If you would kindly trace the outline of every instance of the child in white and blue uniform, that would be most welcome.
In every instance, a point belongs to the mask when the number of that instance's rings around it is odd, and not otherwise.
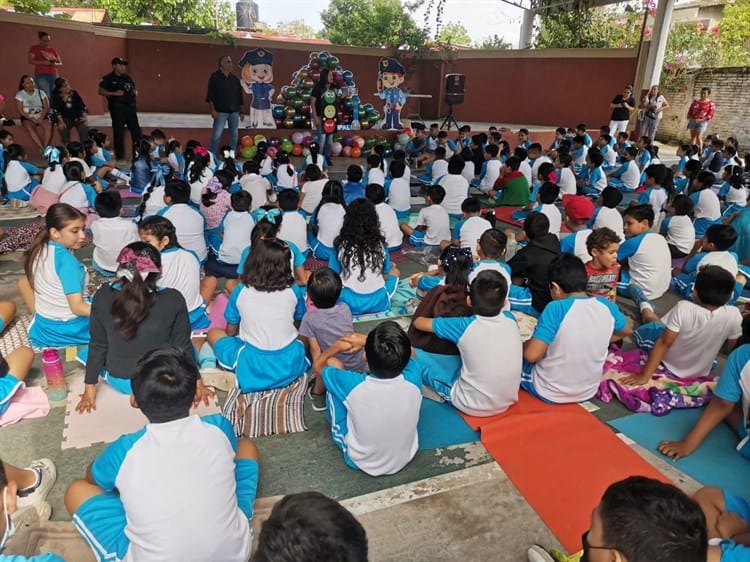
[[[622,193],[617,189],[611,186],[607,186],[602,192],[597,201],[597,206],[593,216],[587,225],[592,230],[604,227],[610,228],[622,241],[624,238],[623,218],[617,207],[623,199]]]
[[[736,165],[729,165],[724,168],[723,175],[723,184],[718,194],[719,198],[725,201],[724,209],[722,216],[727,217],[746,208],[749,194],[748,189],[745,185],[742,168]]]
[[[89,480],[76,480],[69,487],[66,495],[75,526],[100,560],[245,560],[249,557],[252,543],[251,520],[258,481],[258,452],[253,443],[245,438],[237,439],[230,423],[221,414],[200,417],[189,412],[197,391],[200,374],[193,360],[180,349],[163,348],[146,353],[140,360],[132,381],[134,399],[150,422],[141,430],[121,437],[105,448],[89,466]],[[195,486],[210,479],[211,486]],[[203,515],[195,518],[195,509]]]
[[[51,206],[45,216],[46,226],[43,236],[35,239],[24,257],[24,268],[34,294],[35,313],[29,329],[29,338],[33,346],[41,348],[64,347],[89,343],[89,318],[91,308],[86,296],[88,292],[88,275],[85,267],[73,254],[73,250],[81,247],[85,240],[84,215],[70,205],[59,203]]]
[[[663,214],[666,210],[666,204],[670,197],[674,193],[674,189],[671,170],[662,164],[651,164],[644,172],[646,179],[644,185],[646,188],[639,196],[637,200],[637,204],[647,204],[651,206],[654,211],[655,219],[654,225],[657,230],[660,226]]]
[[[517,401],[522,363],[523,350],[518,326],[514,317],[502,309],[508,292],[507,282],[499,272],[485,270],[476,275],[470,285],[470,300],[474,315],[468,317],[432,318],[419,317],[414,320],[414,328],[432,333],[457,345],[461,356],[437,356],[417,349],[417,360],[428,368],[423,372],[423,383],[434,390],[444,399],[467,415],[486,416],[500,414]]]
[[[472,186],[477,188],[484,193],[487,193],[494,188],[495,183],[499,177],[502,166],[500,159],[498,159],[499,149],[498,145],[487,145],[484,149],[484,161],[481,165],[479,178],[472,181]]]
[[[622,153],[622,162],[621,166],[607,174],[609,185],[618,189],[623,192],[628,193],[634,192],[639,187],[641,173],[635,160],[638,151],[632,146],[627,146]]]
[[[607,178],[602,168],[603,158],[602,154],[596,149],[592,149],[587,153],[586,160],[586,167],[581,170],[581,177],[580,181],[582,189],[582,193],[586,195],[598,197],[601,192],[607,185]]]
[[[5,151],[4,176],[5,182],[7,189],[7,195],[10,200],[26,202],[30,199],[32,191],[40,183],[41,171],[35,166],[25,161],[26,155],[25,149],[20,144],[11,144]]]
[[[395,211],[399,224],[408,223],[411,211],[411,192],[409,182],[404,176],[406,165],[404,161],[394,159],[389,168],[390,181],[386,180],[386,190],[388,203]]]
[[[295,322],[299,322],[304,315],[306,307],[302,289],[295,284],[290,264],[291,252],[287,243],[277,238],[262,238],[254,241],[247,263],[240,278],[241,282],[232,292],[225,311],[225,318],[228,324],[226,330],[212,328],[208,334],[208,342],[212,345],[218,361],[222,366],[235,372],[237,376],[237,385],[241,393],[254,392],[287,386],[303,375],[309,366],[304,343],[299,339]]]
[[[715,182],[715,176],[712,172],[706,171],[701,171],[693,181],[691,187],[691,192],[689,195],[694,204],[694,224],[696,239],[701,238],[710,226],[721,221],[721,204],[717,194],[713,191],[712,187]]]
[[[365,172],[362,182],[365,186],[373,183],[378,185],[385,186],[386,177],[384,172],[382,159],[379,155],[372,153],[366,158],[367,165],[367,169]]]
[[[278,192],[278,203],[279,207],[282,212],[282,222],[278,233],[278,237],[295,245],[303,256],[307,256],[309,252],[309,246],[307,238],[307,221],[303,214],[298,210],[299,198],[299,192],[292,189],[286,189]]]
[[[422,395],[422,369],[418,362],[411,358],[411,346],[407,334],[392,320],[381,323],[365,337],[358,334],[340,340],[316,359],[313,371],[321,377],[327,390],[327,401],[333,441],[340,448],[349,467],[360,470],[371,476],[393,474],[401,470],[412,460],[418,449],[417,426]],[[344,351],[355,351],[364,347],[370,375],[336,368],[329,361],[335,354]]]
[[[397,287],[399,271],[391,265],[389,253],[386,248],[384,239],[380,231],[379,221],[373,203],[366,199],[357,199],[348,207],[340,234],[335,241],[336,252],[332,256],[328,264],[330,268],[341,275],[343,286],[341,300],[348,304],[353,315],[381,312],[389,309],[391,298]]]
[[[252,197],[248,192],[241,190],[231,195],[232,210],[225,216],[218,230],[221,234],[219,248],[213,248],[205,265],[206,276],[219,277],[227,279],[234,279],[238,277],[236,271],[243,250],[251,244],[251,232],[256,224],[250,212]]]
[[[24,386],[26,377],[34,359],[34,353],[32,349],[24,346],[14,349],[7,357],[0,356],[0,418],[7,411],[15,394]]]
[[[197,209],[190,205],[190,185],[183,180],[169,180],[165,186],[164,201],[168,205],[156,214],[167,219],[176,227],[177,239],[181,247],[193,252],[202,264],[208,257],[208,246],[204,235],[206,222],[204,217]]]
[[[468,197],[463,202],[461,206],[462,218],[456,225],[453,230],[452,239],[452,244],[464,248],[468,248],[472,253],[474,258],[478,258],[477,249],[479,240],[484,232],[493,228],[491,223],[486,219],[480,215],[481,208],[481,204],[479,199],[475,197]]]
[[[343,189],[342,184],[335,180],[329,180],[323,188],[322,198],[310,221],[311,230],[308,234],[308,242],[314,257],[321,260],[328,261],[334,251],[334,241],[339,234],[343,223],[345,213]]]
[[[299,181],[298,179],[297,172],[294,167],[290,162],[288,153],[284,151],[279,151],[276,158],[276,163],[277,169],[276,173],[277,179],[276,188],[278,192],[284,189],[292,189],[297,190]]]
[[[401,224],[400,228],[409,238],[409,244],[415,247],[422,247],[426,246],[441,247],[449,243],[451,239],[450,218],[447,210],[441,204],[445,196],[445,191],[441,185],[433,185],[428,188],[425,197],[426,206],[420,209],[415,227],[411,227],[408,223]]]
[[[553,403],[575,403],[591,399],[598,389],[611,337],[615,334],[619,336],[627,335],[626,319],[613,302],[601,297],[588,297],[585,292],[588,277],[583,262],[575,256],[563,254],[550,265],[549,278],[553,300],[544,309],[532,337],[524,348],[524,362],[521,388],[546,402]]]

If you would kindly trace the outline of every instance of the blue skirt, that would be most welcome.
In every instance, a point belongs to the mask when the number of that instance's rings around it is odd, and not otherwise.
[[[29,338],[32,346],[39,348],[59,348],[84,344],[88,344],[90,339],[89,326],[89,318],[85,316],[77,316],[69,320],[54,320],[35,314],[29,328]]]

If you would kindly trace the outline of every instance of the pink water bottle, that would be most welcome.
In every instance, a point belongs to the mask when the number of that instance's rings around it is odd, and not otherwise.
[[[43,368],[47,384],[47,392],[49,400],[54,402],[66,400],[67,392],[64,375],[63,365],[57,349],[44,349],[42,355]]]

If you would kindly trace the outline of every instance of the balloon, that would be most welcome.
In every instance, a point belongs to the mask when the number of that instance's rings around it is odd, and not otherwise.
[[[399,150],[403,150],[404,146],[399,142],[398,141],[394,143],[393,150],[395,151]]]
[[[309,148],[304,148],[303,146],[302,154],[305,158],[310,155],[310,152]]]
[[[241,146],[244,147],[252,147],[254,143],[252,138],[250,136],[246,135],[242,137],[241,142]]]
[[[310,144],[314,141],[313,140],[312,136],[308,135],[305,135],[302,141],[302,146],[305,148],[309,148]]]
[[[408,127],[407,127],[403,129],[403,133],[405,134],[410,138],[412,138],[414,135],[412,129]]]
[[[367,103],[360,107],[360,113],[364,112],[369,114],[373,112],[375,107],[371,104]]]
[[[254,137],[255,146],[256,145],[261,142],[263,142],[268,143],[267,139],[265,135],[264,135],[259,134]]]
[[[306,102],[303,102],[299,112],[303,115],[308,115],[310,112],[311,108],[310,103]]]
[[[323,130],[326,134],[330,134],[334,132],[336,128],[336,120],[327,119],[323,122],[322,126]]]
[[[304,103],[302,99],[298,97],[293,100],[293,105],[296,111],[297,110],[301,110],[303,103]]]
[[[360,126],[362,130],[367,130],[371,128],[371,126],[370,122],[365,120],[366,121],[361,121]]]
[[[342,76],[347,83],[348,85],[353,79],[353,74],[350,70],[347,70],[343,71]]]
[[[292,134],[291,140],[293,144],[297,145],[301,145],[303,140],[305,136],[302,132],[296,132]]]
[[[319,54],[318,58],[319,64],[320,62],[321,67],[323,67],[327,66],[328,58],[329,60],[330,54],[329,53],[324,51]]]
[[[311,65],[313,61],[317,61],[319,54],[318,52],[311,52],[309,58],[311,62],[309,64]]]
[[[241,154],[243,158],[248,159],[252,159],[257,153],[257,148],[254,146],[244,146],[241,151]]]
[[[310,92],[306,91],[305,91],[300,96],[303,101],[304,102],[309,103],[311,98],[311,96]],[[315,84],[311,84],[311,88],[313,85]]]
[[[279,93],[276,97],[276,103],[281,106],[283,106],[286,102],[286,98],[282,95],[284,94]]]
[[[345,135],[341,141],[344,147],[351,147],[353,144],[353,138],[355,138],[351,135]]]
[[[289,129],[293,128],[294,126],[294,119],[295,118],[287,116],[283,121],[283,127]]]
[[[296,115],[296,111],[294,107],[286,107],[284,111],[285,117],[288,118],[292,118]]]
[[[267,155],[272,158],[275,158],[277,154],[278,150],[277,147],[271,146],[267,148]]]
[[[299,144],[294,144],[292,149],[292,153],[294,156],[298,156],[302,155],[303,149],[301,145]]]
[[[371,136],[364,139],[364,145],[363,145],[365,149],[371,149],[376,143],[377,138]]]
[[[310,79],[313,80],[314,83],[319,81],[320,79],[321,74],[319,70],[313,70],[310,75]]]
[[[398,135],[397,140],[399,144],[405,145],[409,141],[409,137],[406,133],[402,133]]]
[[[351,157],[353,158],[357,158],[361,157],[362,152],[360,147],[353,147],[351,150]]]
[[[362,137],[356,136],[354,138],[354,146],[355,146],[361,149],[365,146],[365,141]]]
[[[331,146],[331,156],[335,157],[340,155],[342,151],[343,147],[341,143],[339,142],[333,142]]]
[[[319,70],[320,66],[320,62],[316,59],[310,61],[309,66],[311,70],[310,76],[312,77],[315,73],[315,72]],[[318,74],[319,76],[319,71]]]
[[[352,148],[351,146],[344,146],[342,149],[341,155],[345,157],[350,157]]]
[[[280,144],[280,140],[277,136],[273,136],[268,139],[268,143],[269,147],[278,147]]]
[[[289,153],[292,151],[293,147],[293,143],[289,140],[283,140],[280,145],[281,150],[285,152]]]
[[[283,126],[283,118],[279,118],[275,117],[274,120],[277,129],[278,128],[282,128]]]
[[[296,94],[296,90],[294,87],[288,86],[284,86],[281,91],[281,93],[285,99],[292,99]]]
[[[304,117],[301,115],[296,115],[294,118],[294,127],[297,128],[301,128],[303,127]]]
[[[335,69],[339,64],[339,59],[334,56],[330,56],[332,57],[328,58],[327,64],[330,69]]]
[[[274,105],[272,109],[272,114],[274,118],[283,118],[284,116],[284,107],[281,105]]]

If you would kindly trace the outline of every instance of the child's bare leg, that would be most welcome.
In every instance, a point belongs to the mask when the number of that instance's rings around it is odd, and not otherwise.
[[[390,270],[388,275],[391,276],[400,277],[401,273],[400,272],[396,267],[392,266]]]
[[[35,297],[34,292],[31,286],[29,281],[26,276],[22,276],[18,282],[18,288],[21,296],[24,303],[32,314],[35,312]]]
[[[81,479],[72,482],[66,491],[64,500],[66,508],[72,517],[75,513],[84,502],[95,496],[104,494],[103,490],[94,484],[89,483],[88,481]]]
[[[0,301],[0,321],[3,328],[8,326],[15,316],[16,312],[16,306],[14,302],[8,301]]]
[[[17,467],[4,462],[2,464],[8,481],[14,481],[17,485],[18,489],[28,488],[35,485],[37,481],[37,477],[34,471],[20,468]]]
[[[34,359],[34,353],[32,349],[24,346],[16,349],[7,356],[5,358],[9,368],[9,373],[20,381],[24,381],[30,369]]]
[[[661,322],[659,316],[655,313],[653,309],[645,307],[641,311],[641,318],[643,324],[651,322]]]
[[[322,376],[315,376],[315,384],[313,388],[313,393],[320,395],[326,392],[326,388],[322,378]],[[330,357],[326,363],[326,366],[330,366],[339,369],[343,369],[345,368],[343,364],[340,360],[335,357]]]
[[[213,348],[216,342],[220,339],[228,335],[225,330],[218,328],[213,328],[208,331],[206,338],[206,340]]]
[[[239,285],[239,280],[237,279],[227,279],[225,285],[225,291],[227,295],[231,295],[231,294],[235,288]]]
[[[217,278],[211,275],[207,275],[200,281],[200,293],[204,300],[207,306],[211,303],[214,297],[218,282]]]
[[[401,225],[400,223],[400,229],[408,236],[412,236],[410,235],[414,232],[414,228],[410,226],[410,225],[406,223],[402,223]]]

